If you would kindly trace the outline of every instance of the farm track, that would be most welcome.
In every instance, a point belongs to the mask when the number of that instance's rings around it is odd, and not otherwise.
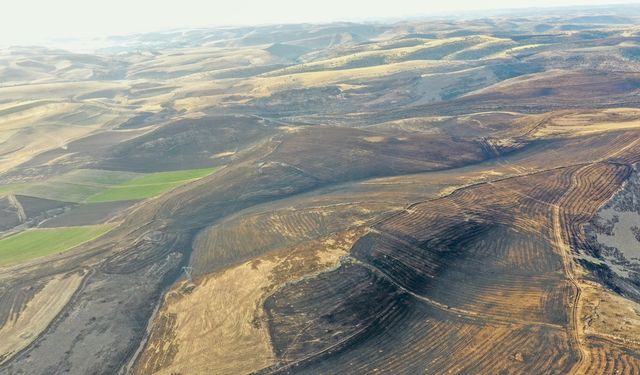
[[[444,313],[456,314],[479,324],[502,324],[523,327],[540,326],[546,329],[567,331],[570,345],[575,348],[576,356],[570,367],[577,370],[588,354],[587,349],[583,348],[577,313],[579,299],[576,295],[576,285],[570,247],[562,239],[577,228],[573,226],[562,227],[565,220],[576,224],[583,221],[582,217],[595,209],[615,191],[615,186],[624,178],[626,167],[610,163],[583,163],[576,165],[550,169],[464,187],[444,197],[413,203],[402,211],[389,215],[370,226],[369,236],[377,235],[399,245],[414,253],[423,253],[426,245],[432,252],[440,246],[449,246],[450,241],[443,242],[439,239],[455,238],[461,229],[451,225],[450,221],[457,215],[467,216],[469,220],[480,221],[494,213],[492,220],[515,226],[518,230],[531,231],[542,230],[551,245],[550,252],[554,247],[560,263],[540,263],[540,271],[549,272],[559,267],[571,287],[554,297],[563,300],[568,292],[573,298],[565,307],[569,311],[567,324],[554,323],[527,318],[519,318],[517,314],[508,318],[483,311],[459,307],[423,294],[398,279],[398,277],[414,277],[397,270],[391,274],[366,260],[360,259],[356,252],[356,263],[385,279],[402,292]],[[502,198],[517,196],[522,208],[508,204],[504,207],[519,213],[516,222],[511,216],[500,213],[498,207],[507,203]],[[307,355],[287,364],[276,372],[289,372],[285,368],[291,369],[298,366],[317,368],[309,363],[314,356]],[[550,224],[537,229],[529,226],[525,212],[535,215],[543,214]],[[429,228],[429,237],[436,236],[429,241],[421,231],[400,229],[406,227],[406,223],[434,223]],[[498,196],[489,198],[476,209],[473,202],[486,195],[488,189],[501,192]],[[394,262],[415,262],[407,254],[397,258]],[[531,262],[523,259],[542,259],[538,256],[530,255],[522,259],[519,268]],[[396,246],[394,252],[387,252],[383,259],[399,254]],[[435,274],[424,279],[437,280],[439,271],[434,267]],[[306,328],[296,336],[296,343],[309,328],[308,323]],[[586,205],[580,202],[586,196],[593,196]],[[475,229],[470,228],[468,234],[475,236]],[[467,240],[463,239],[460,245],[464,247]],[[562,215],[568,214],[570,219],[563,219]],[[343,339],[339,345],[349,345]],[[317,353],[327,353],[326,348]],[[352,340],[361,340],[350,335]],[[491,207],[497,203],[496,211]],[[462,207],[475,207],[468,210]],[[435,288],[440,291],[445,287]],[[569,210],[566,214],[564,206]]]
[[[631,164],[640,161],[638,90],[640,86],[634,26],[603,26],[584,19],[576,28],[573,13],[527,19],[406,22],[400,27],[376,24],[294,25],[192,30],[125,37],[119,47],[126,53],[92,55],[44,49],[13,49],[0,60],[9,68],[0,71],[5,110],[0,111],[5,167],[20,164],[0,177],[6,185],[0,226],[20,230],[48,220],[59,225],[108,220],[119,226],[107,235],[65,253],[0,270],[0,331],[22,314],[49,279],[76,272],[86,272],[70,301],[33,342],[0,367],[0,374],[97,373],[280,373],[593,374],[640,373],[640,350],[635,343],[597,334],[599,325],[582,326],[587,298],[615,301],[610,290],[587,288],[601,280],[574,257],[589,240],[581,228],[622,183]],[[119,180],[138,174],[223,166],[219,172],[131,206],[106,208],[86,204],[108,175],[86,170],[122,171]],[[22,183],[59,203],[9,195]],[[193,265],[197,288],[183,288],[183,265]],[[137,190],[159,186],[151,179],[134,186]],[[212,361],[223,365],[208,372]]]
[[[582,336],[580,319],[578,309],[580,301],[581,289],[576,280],[574,274],[572,253],[570,248],[564,241],[562,234],[560,207],[554,205],[553,210],[554,214],[553,219],[553,225],[557,246],[563,261],[563,267],[568,280],[571,281],[573,298],[569,305],[570,309],[570,321],[568,327],[573,343],[577,347],[580,354],[576,363],[574,369],[580,368],[581,364],[585,361],[589,354],[588,350],[584,346]]]
[[[27,214],[26,214],[23,206],[22,205],[15,196],[14,194],[10,194],[6,196],[8,200],[9,200],[10,204],[16,208],[17,215],[19,219],[20,222],[23,223],[27,220]]]
[[[508,181],[517,177],[524,177],[537,174],[535,173],[527,173],[521,176],[513,176],[503,179],[496,179],[495,182]],[[530,195],[522,195],[522,197],[534,202],[541,203],[546,203]],[[457,193],[461,195],[459,196],[464,196],[464,190],[470,187],[463,188],[449,195],[444,198],[450,197],[455,197]],[[487,183],[478,183],[480,184],[475,184],[471,186],[471,187],[486,186],[484,185],[491,187],[491,184]],[[561,169],[568,168],[566,167],[561,167],[559,168],[554,168],[547,171],[540,171],[537,173],[542,173]],[[443,198],[434,199],[434,201],[443,199]],[[452,206],[459,206],[457,203]],[[115,261],[117,258],[112,259]],[[418,206],[418,203],[414,204]],[[413,210],[410,207],[409,210]],[[160,258],[163,255],[159,255]],[[148,262],[144,263],[148,265]],[[117,261],[114,263],[118,263]]]
[[[614,186],[607,188],[606,184],[601,184],[602,188],[594,194],[585,194],[584,188],[593,184],[587,178],[592,173],[596,173],[601,180],[609,180],[612,186],[614,181],[621,179],[610,169],[601,174],[596,171],[591,173],[590,169],[596,169],[603,164],[593,164],[580,167],[571,177],[571,185],[567,192],[559,199],[561,203],[553,207],[553,230],[556,247],[563,260],[563,267],[566,276],[572,286],[572,296],[569,304],[570,312],[570,321],[567,328],[573,343],[578,351],[578,359],[573,368],[572,373],[581,374],[590,362],[592,353],[588,345],[583,329],[580,313],[582,291],[577,273],[572,249],[565,238],[575,238],[580,235],[577,228],[571,219],[567,217],[567,210],[573,210],[573,215],[583,213],[589,215],[605,202],[616,190]],[[609,164],[622,170],[630,168],[625,165]],[[574,202],[579,202],[580,200],[588,202],[576,207]],[[615,157],[621,154],[621,152],[614,152],[608,156]],[[632,143],[622,152],[636,145],[637,141]],[[591,197],[589,201],[581,197]]]

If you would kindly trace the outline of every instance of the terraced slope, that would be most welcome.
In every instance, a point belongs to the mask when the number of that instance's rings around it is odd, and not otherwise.
[[[557,242],[553,227],[539,224],[553,221],[557,207],[562,207],[562,220],[578,220],[580,215],[588,215],[612,194],[628,173],[627,168],[610,165],[595,165],[588,169],[568,168],[505,180],[458,191],[445,198],[417,204],[373,227],[351,250],[353,263],[309,281],[283,288],[266,301],[274,347],[283,362],[279,370],[314,373],[327,371],[390,372],[401,363],[404,368],[442,373],[450,370],[475,373],[498,373],[505,370],[524,372],[568,372],[580,359],[579,343],[565,327],[574,323],[570,307],[576,291],[572,289],[573,276],[563,263],[564,245]],[[501,339],[493,338],[491,348],[471,344],[483,334],[473,328],[485,331],[487,323],[495,334],[503,329],[504,335]],[[438,339],[433,336],[431,320],[451,322],[456,318],[468,321],[462,326],[446,328]],[[409,331],[426,333],[402,352],[392,338],[408,337]],[[445,352],[468,353],[468,360],[437,355],[436,348]],[[592,197],[592,206],[583,207],[584,196]],[[523,329],[526,337],[542,341],[528,343],[522,340]],[[455,348],[456,340],[466,343],[462,349]],[[414,347],[425,348],[419,357],[414,351]],[[545,186],[543,181],[559,181],[555,185]],[[590,181],[582,180],[590,175],[601,177]],[[385,296],[389,301],[376,299],[372,296]],[[479,358],[493,358],[490,362],[483,363]],[[550,346],[541,342],[557,342]]]
[[[95,56],[44,48],[13,48],[0,54],[0,237],[0,374],[249,374],[636,374],[640,366],[640,269],[637,263],[640,141],[638,24],[640,8],[619,6],[603,16],[601,8],[466,20],[414,20],[397,23],[294,25],[182,30],[107,38]]]

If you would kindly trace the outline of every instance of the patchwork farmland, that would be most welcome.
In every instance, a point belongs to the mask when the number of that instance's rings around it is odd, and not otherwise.
[[[190,29],[108,38],[96,53],[78,53],[43,47],[17,47],[0,51],[0,249],[0,374],[634,374],[640,371],[640,115],[639,7],[585,8],[475,19],[411,20],[394,23],[344,23]]]

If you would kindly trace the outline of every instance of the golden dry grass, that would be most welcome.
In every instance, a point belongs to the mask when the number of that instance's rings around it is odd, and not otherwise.
[[[99,129],[115,125],[126,118],[125,114],[116,110],[105,108],[99,105],[65,102],[51,102],[47,101],[33,102],[17,102],[12,106],[7,106],[0,110],[0,140],[2,144],[0,148],[0,171],[5,171],[20,164],[45,151],[66,146],[69,142],[83,137]]]
[[[207,374],[225,374],[248,373],[272,364],[275,359],[270,346],[268,333],[265,327],[254,324],[255,319],[261,319],[259,304],[263,292],[262,288],[267,284],[270,273],[277,264],[265,261],[256,266],[249,262],[215,275],[211,275],[197,281],[195,289],[189,294],[183,294],[179,290],[168,293],[161,314],[175,316],[174,337],[170,342],[163,341],[151,341],[147,348],[148,352],[161,356],[165,348],[176,345],[177,349],[173,358],[167,358],[167,363],[155,372],[147,368],[139,373],[171,374],[176,373]],[[143,366],[148,365],[144,360],[149,354],[145,353],[142,362]],[[159,361],[154,364],[164,364]]]
[[[543,124],[532,135],[539,138],[560,136],[565,137],[578,137],[598,133],[603,133],[611,131],[619,131],[640,129],[640,110],[631,108],[611,108],[599,111],[580,112],[562,111],[552,114],[546,118],[542,115],[535,115],[530,117],[530,119],[540,118]]]
[[[165,74],[171,77],[172,74],[188,75],[193,74],[199,74],[232,68],[240,66],[257,66],[265,64],[277,62],[276,58],[263,48],[267,45],[262,46],[239,48],[223,48],[209,47],[187,48],[181,49],[179,53],[166,53],[136,64],[135,68],[130,70],[129,75],[132,79],[146,76],[155,76]]]
[[[217,273],[209,274],[195,281],[195,288],[191,289],[184,283],[175,286],[166,296],[152,328],[150,338],[136,365],[136,374],[171,374],[175,373],[196,374],[231,374],[250,373],[274,364],[276,360],[271,344],[262,304],[267,295],[283,283],[292,281],[333,267],[363,233],[362,228],[349,231],[306,242],[295,247],[249,261]]]
[[[491,59],[496,58],[509,58],[512,54],[532,49],[546,46],[543,44],[529,44],[525,45],[522,45],[510,48],[504,51],[502,51],[487,57],[487,58]]]
[[[333,70],[348,69],[349,64],[360,61],[367,61],[367,59],[376,59],[384,63],[372,65],[386,65],[396,63],[408,58],[413,54],[454,43],[468,41],[467,37],[448,37],[450,38],[432,39],[422,39],[420,43],[412,46],[391,48],[386,47],[387,43],[379,43],[373,44],[369,49],[352,52],[352,50],[342,51],[340,56],[332,57],[284,68],[267,74],[268,76],[285,75],[299,73],[310,70]],[[474,44],[470,47],[461,50],[451,54],[450,58],[455,59],[457,54],[463,52],[477,50],[490,46],[497,43],[503,43],[510,42],[510,39],[499,38],[483,35],[477,35],[472,37]],[[436,65],[435,59],[431,65]]]
[[[433,40],[429,39],[424,40],[423,43],[414,46],[388,49],[375,49],[345,54],[340,56],[289,67],[269,73],[269,76],[283,75],[299,73],[309,69],[325,70],[330,69],[344,69],[350,62],[370,58],[379,58],[387,60],[387,63],[398,62],[403,58],[411,54],[425,49],[437,47],[456,42],[463,41],[464,37],[452,37],[454,38],[437,39]]]
[[[401,72],[416,71],[421,71],[443,63],[423,60],[421,61],[413,60],[409,61],[361,68],[356,68],[333,71],[324,71],[297,73],[279,76],[259,77],[252,78],[246,81],[253,87],[250,94],[257,97],[268,96],[275,92],[290,89],[298,89],[318,87],[334,84],[344,83],[347,81],[361,79],[370,79]]]

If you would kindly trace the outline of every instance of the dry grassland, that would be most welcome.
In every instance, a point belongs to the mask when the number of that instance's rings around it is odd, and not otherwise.
[[[136,374],[171,374],[178,373],[201,374],[231,374],[250,373],[272,365],[277,361],[271,345],[262,304],[266,297],[280,285],[333,267],[363,233],[363,229],[356,229],[301,244],[293,248],[281,250],[273,254],[255,259],[217,273],[209,274],[196,280],[193,290],[183,282],[175,286],[166,296],[152,328],[149,340],[137,363]]]

